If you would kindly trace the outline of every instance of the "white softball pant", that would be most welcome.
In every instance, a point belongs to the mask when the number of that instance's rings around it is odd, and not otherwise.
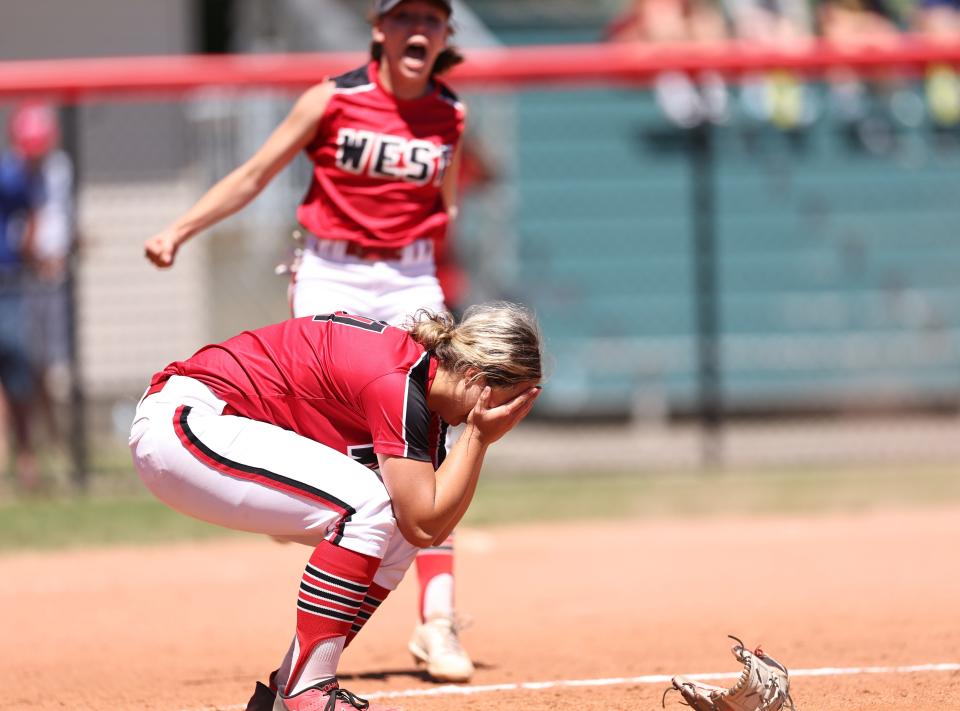
[[[293,316],[300,317],[342,310],[380,320],[393,325],[403,325],[405,319],[423,307],[437,312],[445,310],[443,293],[436,275],[432,240],[423,239],[405,247],[401,259],[393,261],[367,261],[345,254],[346,243],[309,236],[291,287],[290,299]]]
[[[418,551],[400,535],[387,491],[376,473],[340,452],[283,428],[242,417],[222,414],[225,404],[198,380],[173,375],[161,391],[145,397],[138,405],[129,441],[136,469],[145,485],[158,499],[184,514],[231,529],[247,531],[314,546],[326,539],[352,551],[383,559],[374,581],[388,590],[395,589]]]

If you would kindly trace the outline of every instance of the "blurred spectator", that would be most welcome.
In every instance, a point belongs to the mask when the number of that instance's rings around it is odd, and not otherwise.
[[[960,40],[960,0],[920,0],[914,24],[917,30],[929,39],[953,42]]]
[[[625,12],[608,26],[605,35],[610,42],[683,43],[708,43],[727,38],[726,23],[720,10],[708,0],[632,0]],[[706,121],[721,122],[726,120],[728,112],[728,94],[725,82],[718,73],[704,73],[697,83],[684,72],[666,72],[657,77],[655,91],[658,104],[669,119],[678,126],[688,128]]]
[[[792,47],[805,48],[811,40],[813,27],[811,14],[807,0],[723,0],[723,6],[732,23],[734,34],[738,39],[753,43],[773,45],[783,49],[788,49]]]
[[[849,48],[857,48],[863,46],[881,46],[899,43],[901,39],[900,19],[894,7],[883,0],[823,0],[818,6],[817,15],[822,37],[832,43]]]
[[[830,95],[834,113],[847,127],[848,135],[854,145],[880,155],[889,154],[897,149],[900,139],[896,127],[897,123],[913,125],[922,118],[923,110],[921,98],[898,75],[874,79],[865,84],[855,73],[839,70],[829,77],[831,89]],[[818,6],[817,17],[823,39],[844,50],[857,51],[867,48],[895,46],[902,41],[903,18],[891,0],[825,0]]]
[[[939,126],[948,128],[960,125],[960,77],[955,69],[947,65],[938,65],[929,69],[925,84],[926,103],[933,121]],[[915,29],[925,38],[938,43],[960,43],[960,0],[921,0],[914,18]]]
[[[783,51],[806,49],[813,40],[813,22],[807,0],[722,0],[723,9],[731,21],[733,36],[752,46],[767,46]],[[784,69],[743,77],[741,84],[741,100],[745,113],[754,119],[771,123],[784,130],[793,130],[813,122],[817,113],[815,98],[802,80]]]
[[[0,156],[0,382],[16,445],[15,467],[18,479],[24,490],[31,491],[39,487],[39,473],[30,430],[30,416],[35,389],[34,374],[30,361],[26,296],[29,270],[34,258],[37,211],[42,199],[42,160],[56,141],[56,121],[50,109],[38,104],[28,104],[18,108],[9,119],[8,132],[10,148]]]
[[[68,279],[69,259],[76,245],[75,215],[73,192],[73,165],[71,159],[59,146],[59,132],[54,118],[50,140],[43,155],[38,158],[42,190],[42,200],[37,210],[27,307],[32,364],[37,381],[35,401],[52,438],[59,441],[60,433],[55,415],[54,403],[65,399],[69,386],[70,344],[70,299]],[[52,110],[44,108],[52,116]]]
[[[720,11],[708,0],[631,0],[626,10],[607,27],[606,34],[608,41],[620,42],[629,41],[662,42],[708,42],[727,37],[727,33],[724,19]]]

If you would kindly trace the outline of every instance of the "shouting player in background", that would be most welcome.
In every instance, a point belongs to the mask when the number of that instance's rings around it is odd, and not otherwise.
[[[302,150],[314,164],[310,187],[296,215],[307,234],[305,248],[291,280],[290,301],[294,317],[344,310],[398,325],[419,309],[445,310],[443,293],[436,276],[435,249],[445,239],[450,221],[456,216],[456,180],[466,107],[435,77],[463,60],[448,44],[452,9],[449,0],[375,0],[372,16],[371,60],[367,65],[316,85],[303,94],[283,122],[248,161],[217,183],[187,212],[144,244],[146,255],[157,267],[171,267],[181,244],[247,205]],[[469,681],[475,668],[459,642],[454,612],[453,537],[418,555],[417,568],[420,585],[420,619],[409,649],[437,681]]]
[[[421,312],[409,331],[341,312],[287,320],[202,348],[188,360],[172,363],[154,377],[137,410],[129,438],[135,465],[147,488],[172,508],[211,523],[313,546],[297,598],[296,633],[284,661],[271,676],[275,691],[260,684],[248,707],[281,711],[365,711],[369,704],[338,686],[336,675],[340,654],[401,579],[417,548],[443,541],[464,514],[474,494],[486,450],[528,413],[540,389],[541,354],[539,326],[528,311],[510,304],[470,307],[459,325],[447,314]],[[448,454],[444,446],[446,425],[465,425],[464,433]]]

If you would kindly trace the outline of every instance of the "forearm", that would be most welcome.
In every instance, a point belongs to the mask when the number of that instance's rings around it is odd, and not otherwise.
[[[195,235],[238,211],[254,199],[264,187],[246,169],[244,165],[223,178],[216,184],[191,208],[177,219],[171,226],[177,237],[179,245]]]
[[[433,542],[444,539],[456,526],[468,508],[475,493],[487,446],[483,444],[475,429],[468,426],[435,474],[436,485],[433,512],[422,528]]]
[[[461,503],[457,510],[450,519],[447,525],[434,539],[432,545],[437,546],[441,545],[453,532],[459,524],[469,507],[475,494],[479,479],[479,475],[475,480],[470,488],[461,499]]]
[[[445,176],[441,188],[442,195],[447,213],[451,222],[455,222],[459,214],[458,195],[458,185],[460,170],[462,150],[462,140],[456,147],[451,163]]]
[[[491,388],[486,386],[468,417],[466,428],[439,469],[433,471],[429,463],[396,456],[379,455],[381,475],[392,502],[399,529],[407,541],[421,548],[433,545],[457,525],[469,506],[476,489],[484,457],[489,446],[498,440],[528,413],[540,391],[540,387],[531,387],[501,405],[489,408]]]

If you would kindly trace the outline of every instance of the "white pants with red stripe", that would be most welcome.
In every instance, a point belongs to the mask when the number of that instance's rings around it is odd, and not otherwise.
[[[161,391],[145,397],[138,406],[129,438],[133,459],[142,481],[157,498],[180,512],[214,524],[314,546],[327,539],[344,548],[383,560],[374,582],[389,590],[395,589],[418,551],[399,534],[388,493],[377,474],[344,454],[283,428],[242,417],[222,414],[225,404],[198,380],[173,375]]]

